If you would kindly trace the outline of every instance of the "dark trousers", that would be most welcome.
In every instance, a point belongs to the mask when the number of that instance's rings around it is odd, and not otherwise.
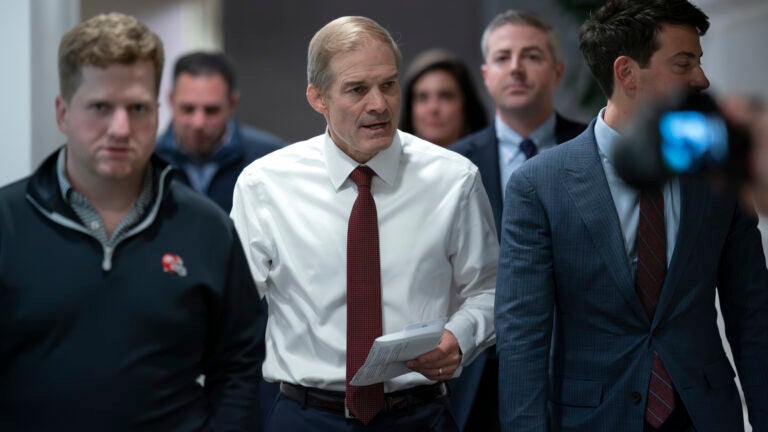
[[[257,422],[259,426],[258,430],[263,430],[267,420],[269,412],[275,401],[275,400],[280,392],[280,384],[268,382],[263,379],[259,380],[259,397],[258,406],[256,411],[257,415]]]
[[[488,432],[500,431],[498,388],[498,372],[499,368],[498,359],[495,352],[487,359],[470,414],[465,427],[463,430],[467,432],[481,431]]]
[[[448,408],[447,398],[441,398],[413,408],[379,414],[366,426],[356,419],[346,419],[342,414],[302,405],[279,394],[271,410],[265,426],[265,432],[314,432],[318,431],[329,432],[342,431],[346,432],[365,431],[425,432],[429,431],[440,432],[458,432],[458,428]]]

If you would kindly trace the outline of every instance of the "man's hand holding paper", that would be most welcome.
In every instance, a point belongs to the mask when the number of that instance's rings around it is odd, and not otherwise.
[[[462,357],[461,351],[457,340],[453,334],[445,329],[437,347],[433,350],[423,354],[417,358],[406,362],[405,365],[413,371],[420,373],[429,379],[439,381],[450,379],[458,368]]]
[[[458,362],[451,363],[447,358],[452,358],[451,354],[459,352],[458,344],[454,336],[444,329],[446,318],[435,320],[413,324],[408,326],[402,331],[381,336],[375,340],[366,360],[350,382],[353,385],[367,385],[385,381],[415,371],[421,373],[430,379],[440,373],[442,379],[448,379],[458,367]],[[414,368],[407,365],[412,362],[420,367]]]

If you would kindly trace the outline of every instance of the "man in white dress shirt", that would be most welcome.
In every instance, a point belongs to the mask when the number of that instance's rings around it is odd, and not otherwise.
[[[307,99],[312,107],[327,119],[326,133],[281,149],[251,164],[242,173],[235,188],[232,214],[259,290],[270,303],[264,376],[268,381],[281,382],[281,392],[267,421],[267,430],[341,430],[456,431],[456,425],[448,411],[444,381],[460,373],[460,369],[494,341],[493,304],[498,247],[491,209],[477,168],[464,157],[397,130],[400,105],[400,52],[388,32],[374,21],[361,17],[343,17],[328,23],[313,38],[309,46]],[[380,288],[380,324],[381,335],[399,331],[409,324],[443,318],[448,320],[438,347],[405,364],[414,371],[368,388],[349,385],[348,349],[358,341],[347,337],[362,326],[347,325],[350,318],[356,322],[367,319],[348,312],[348,294],[352,296],[355,270],[366,282],[362,289]],[[354,230],[350,214],[369,187],[373,198],[374,229],[379,231],[374,250],[361,249],[362,269],[353,268]],[[373,174],[367,186],[358,182],[355,174],[364,171]],[[362,301],[379,301],[366,290]]]

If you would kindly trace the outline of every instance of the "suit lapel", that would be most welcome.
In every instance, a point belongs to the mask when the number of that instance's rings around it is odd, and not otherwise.
[[[707,207],[710,196],[706,185],[689,176],[682,176],[680,180],[680,188],[681,202],[680,217],[675,247],[661,292],[658,306],[654,318],[654,325],[665,316],[666,312],[680,285],[679,281],[683,274],[691,255],[697,244],[695,240],[698,236],[705,218],[703,211]]]
[[[474,161],[480,170],[483,183],[489,198],[493,213],[498,237],[500,238],[500,229],[503,206],[503,192],[501,188],[501,177],[498,151],[499,145],[495,127],[495,123],[492,119],[490,126],[479,133],[473,142],[474,148],[470,158]],[[556,113],[555,131],[556,139],[558,144],[572,139],[584,130],[585,125],[571,122]]]
[[[569,148],[566,165],[566,175],[570,178],[565,183],[571,198],[592,239],[599,257],[604,261],[619,291],[636,315],[647,321],[648,319],[635,293],[634,282],[624,243],[623,233],[598,153],[594,133],[594,120]]]
[[[498,153],[498,142],[494,125],[490,126],[483,134],[477,137],[475,149],[475,157],[473,158],[480,170],[482,180],[490,201],[495,221],[498,236],[500,232],[501,215],[503,206],[503,197],[500,184],[501,183]]]

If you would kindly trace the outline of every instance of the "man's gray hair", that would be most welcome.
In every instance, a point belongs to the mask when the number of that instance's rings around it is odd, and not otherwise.
[[[401,66],[401,54],[397,45],[387,30],[371,19],[359,16],[347,16],[335,19],[320,29],[314,36],[310,42],[308,50],[307,73],[308,82],[322,93],[326,93],[332,83],[334,78],[330,69],[331,60],[337,53],[352,51],[359,49],[367,43],[374,41],[380,42],[388,46],[395,56],[398,73]]]

